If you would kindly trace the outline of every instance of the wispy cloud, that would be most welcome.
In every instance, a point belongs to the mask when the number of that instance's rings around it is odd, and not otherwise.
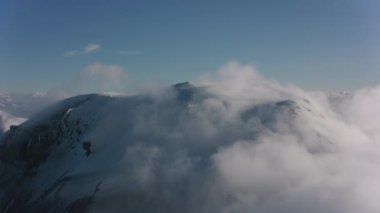
[[[79,50],[72,50],[66,53],[65,52],[65,56],[72,57],[72,56],[83,55],[90,54],[100,50],[101,49],[101,45],[95,43],[91,43],[87,45],[86,46]]]
[[[83,52],[87,54],[90,53],[94,52],[100,49],[102,47],[98,44],[90,44],[86,46],[83,50]]]
[[[96,93],[113,92],[117,93],[125,91],[127,83],[127,79],[128,75],[127,70],[121,66],[113,64],[106,64],[99,62],[95,62],[86,66],[75,75],[69,80],[64,82],[60,85],[53,89],[49,91],[49,95],[56,97],[68,97],[80,94],[91,93]]]
[[[124,69],[122,67],[115,65],[108,65],[102,64],[98,62],[95,62],[84,69],[81,73],[83,76],[94,77],[99,77],[114,80],[116,80],[121,78],[126,74]]]
[[[143,51],[137,50],[121,50],[123,51],[119,51],[119,54],[127,56],[138,55],[140,55],[144,53]]]
[[[126,70],[122,67],[117,65],[109,64],[105,64],[98,62],[96,62],[89,65],[82,70],[80,74],[76,80],[76,86],[78,91],[85,92],[95,92],[93,91],[102,92],[118,92],[123,90],[124,84],[126,80],[127,74]]]

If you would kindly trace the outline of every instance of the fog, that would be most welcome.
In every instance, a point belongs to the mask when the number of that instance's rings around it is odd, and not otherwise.
[[[60,198],[62,203],[71,203],[80,198],[93,193],[95,186],[99,189],[93,196],[93,201],[89,207],[89,212],[166,212],[279,213],[304,212],[315,213],[355,213],[359,212],[370,213],[380,212],[378,198],[380,194],[380,146],[380,87],[372,87],[350,92],[307,91],[294,85],[281,83],[263,76],[251,66],[232,61],[223,66],[216,72],[202,77],[198,80],[161,89],[147,89],[144,95],[124,96],[97,95],[77,97],[59,104],[46,112],[51,113],[60,108],[67,111],[57,111],[57,115],[64,115],[65,128],[59,130],[63,136],[63,144],[69,144],[73,141],[92,141],[91,156],[77,155],[83,151],[81,145],[77,148],[64,145],[50,149],[50,157],[38,170],[31,182],[36,197],[46,187],[55,184],[55,178],[68,177],[66,182],[49,197]],[[103,65],[95,64],[85,72],[92,75],[103,75]],[[106,73],[116,78],[124,72],[114,66]],[[84,135],[76,135],[74,127],[83,124]],[[50,116],[36,116],[25,127],[32,124]],[[40,198],[47,203],[52,202],[48,196]],[[51,125],[56,125],[62,121],[53,120]]]
[[[97,195],[95,204],[91,208],[93,212],[114,211],[153,212],[213,212],[260,212],[265,213],[308,212],[312,213],[333,212],[380,212],[380,205],[377,199],[380,194],[380,151],[379,142],[380,87],[368,88],[352,92],[330,93],[319,91],[306,91],[293,85],[287,85],[265,78],[252,67],[234,61],[227,64],[214,74],[204,76],[184,90],[170,90],[151,94],[154,101],[133,109],[134,117],[129,114],[121,116],[125,111],[114,111],[92,137],[105,137],[109,134],[122,135],[120,141],[125,142],[125,151],[121,155],[120,166],[110,182],[103,185],[103,192]],[[178,99],[190,88],[192,100],[179,102],[181,106],[170,104],[173,99]]]

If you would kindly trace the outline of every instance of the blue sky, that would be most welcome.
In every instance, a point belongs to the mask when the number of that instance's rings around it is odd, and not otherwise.
[[[61,84],[73,81],[90,66],[97,65],[118,67],[127,73],[127,78],[142,82],[159,81],[169,84],[182,81],[198,79],[201,75],[214,70],[231,60],[237,60],[244,64],[252,64],[264,75],[282,82],[290,82],[306,88],[339,89],[351,89],[378,84],[380,80],[380,31],[380,0],[325,0],[313,1],[309,0],[213,1],[157,1],[131,0],[127,1],[67,0],[0,0],[0,91],[10,92],[47,91]],[[109,71],[117,76],[119,71]]]

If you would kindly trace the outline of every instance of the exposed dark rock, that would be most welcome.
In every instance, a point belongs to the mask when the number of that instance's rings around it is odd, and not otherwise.
[[[88,157],[91,153],[91,141],[85,141],[84,143],[83,141],[82,147],[86,152],[85,153]]]

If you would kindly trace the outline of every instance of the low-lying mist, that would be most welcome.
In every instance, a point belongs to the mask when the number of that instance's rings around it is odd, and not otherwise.
[[[89,212],[169,212],[276,213],[308,212],[313,213],[355,213],[359,212],[370,213],[380,212],[380,169],[380,86],[349,92],[337,92],[307,91],[293,85],[285,85],[261,76],[254,68],[231,61],[215,73],[189,83],[178,84],[169,88],[157,90],[141,96],[91,96],[83,104],[70,108],[68,122],[86,123],[87,131],[77,140],[92,142],[92,154],[81,158],[58,152],[62,158],[53,157],[54,166],[42,166],[40,176],[35,177],[36,183],[43,182],[45,177],[61,176],[63,171],[72,178],[58,193],[62,200],[76,199],[93,189],[87,186],[101,183],[89,208]]]
[[[307,212],[313,213],[332,212],[379,212],[380,180],[380,87],[368,88],[352,92],[329,93],[303,90],[293,85],[284,85],[263,77],[251,67],[232,62],[219,69],[217,73],[193,82],[195,93],[187,104],[185,111],[163,104],[172,99],[175,93],[153,94],[155,101],[143,110],[139,110],[133,123],[132,132],[122,136],[127,144],[121,163],[121,173],[110,187],[118,190],[98,195],[101,199],[113,199],[113,195],[117,197],[111,205],[105,205],[107,209],[118,208],[138,211],[169,212],[176,212],[180,210],[186,212],[260,212],[264,213]],[[92,207],[95,213],[103,211],[102,201]],[[195,94],[199,88],[206,91],[208,95],[204,96]],[[115,120],[109,119],[110,124],[105,126],[113,128]],[[138,140],[130,140],[132,135],[140,135]],[[100,133],[106,137],[107,129]]]

